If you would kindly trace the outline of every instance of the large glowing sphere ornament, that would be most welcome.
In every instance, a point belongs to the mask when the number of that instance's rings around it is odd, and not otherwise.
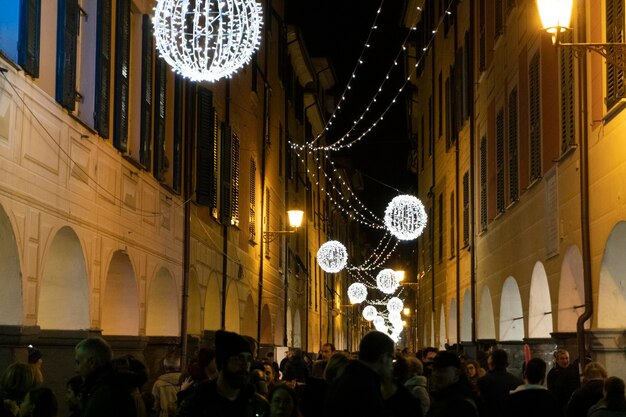
[[[387,229],[396,237],[401,240],[411,240],[415,239],[421,235],[426,225],[427,217],[424,207],[420,200],[413,196],[407,195],[401,195],[392,199],[385,211],[384,222]]]
[[[369,305],[364,308],[362,312],[362,316],[368,321],[372,321],[374,318],[378,316],[378,313],[375,307],[371,305]]]
[[[352,283],[348,288],[347,293],[351,304],[357,304],[363,302],[367,297],[367,289],[365,285],[361,283]]]
[[[254,0],[157,0],[153,22],[156,47],[160,55],[176,72],[193,81],[207,81],[212,82],[232,75],[251,60],[252,55],[258,47],[261,38],[262,14],[261,5]]]
[[[346,266],[348,257],[346,248],[343,244],[337,241],[329,241],[321,245],[317,253],[317,259],[320,266],[325,272],[332,273],[336,273],[342,270]]]
[[[403,302],[400,298],[396,297],[392,297],[387,303],[387,308],[390,314],[391,313],[395,313],[399,314],[402,310],[404,306]]]
[[[377,274],[376,280],[377,288],[381,291],[386,294],[391,294],[395,292],[399,285],[397,281],[397,278],[394,270],[390,269],[384,269]]]

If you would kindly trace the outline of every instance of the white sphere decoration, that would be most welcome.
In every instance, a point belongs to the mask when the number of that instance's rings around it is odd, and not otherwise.
[[[364,308],[362,312],[362,316],[368,321],[370,321],[374,320],[374,318],[378,316],[378,312],[374,306],[369,305]]]
[[[352,283],[348,288],[347,293],[351,304],[357,304],[363,302],[367,297],[367,289],[365,285],[361,283]]]
[[[409,195],[401,195],[392,199],[385,211],[384,222],[389,232],[401,240],[411,240],[415,239],[421,235],[426,225],[427,219],[427,215],[423,205],[420,200],[413,196]]]
[[[398,322],[402,323],[402,319],[400,313],[393,312],[395,313],[390,312],[388,315],[388,320],[390,323],[394,323]]]
[[[325,272],[332,273],[336,273],[342,270],[346,265],[348,256],[346,248],[342,243],[332,240],[334,241],[329,241],[320,246],[317,253],[317,260],[319,265]]]
[[[400,298],[396,297],[392,297],[387,303],[387,308],[390,313],[400,313],[402,310],[404,306],[403,302]]]
[[[261,36],[261,28],[263,21],[261,4],[254,0],[157,0],[153,21],[156,47],[160,55],[176,72],[193,81],[206,81],[213,82],[225,77],[229,77],[250,61],[254,51],[258,48]]]
[[[376,280],[377,288],[381,291],[386,294],[390,294],[394,293],[398,286],[397,278],[394,270],[390,269],[384,269],[377,274]]]
[[[385,325],[385,321],[383,317],[379,315],[373,319],[373,323],[374,325],[377,329],[380,327]]]

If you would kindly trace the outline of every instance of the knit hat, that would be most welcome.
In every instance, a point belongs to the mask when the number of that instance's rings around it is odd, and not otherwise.
[[[41,357],[42,359],[42,354],[40,350],[29,344],[28,349],[28,363],[31,364],[35,364]]]
[[[229,357],[238,355],[243,352],[252,353],[249,343],[239,334],[222,330],[217,330],[215,336],[215,351],[216,357],[215,357],[217,369],[221,370]]]

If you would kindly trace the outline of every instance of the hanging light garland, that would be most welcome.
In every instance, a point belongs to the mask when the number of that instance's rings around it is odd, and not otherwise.
[[[153,21],[156,47],[161,56],[176,72],[193,81],[214,81],[232,76],[235,72],[250,61],[254,51],[258,48],[261,36],[262,16],[262,6],[254,0],[157,0]]]
[[[325,272],[332,273],[336,273],[342,270],[346,266],[348,257],[346,247],[341,243],[335,240],[326,242],[318,248],[317,257],[318,263]]]
[[[426,225],[427,217],[424,207],[420,200],[414,196],[408,195],[401,195],[393,198],[386,208],[384,219],[385,225],[390,232],[400,240],[411,240],[415,239],[421,235]]]
[[[400,318],[400,313],[402,310],[404,306],[403,302],[400,298],[396,297],[392,297],[387,303],[387,309],[390,313],[391,314],[397,314],[397,316],[393,316]]]
[[[367,289],[365,285],[357,282],[352,284],[348,288],[347,293],[351,304],[358,304],[364,301],[367,297]]]
[[[381,291],[386,294],[390,294],[394,293],[398,286],[396,275],[394,270],[390,269],[384,269],[379,272],[376,278],[376,282],[377,288]]]
[[[374,306],[368,305],[363,309],[362,314],[365,320],[370,321],[374,320],[374,318],[378,316],[378,312],[376,308]]]

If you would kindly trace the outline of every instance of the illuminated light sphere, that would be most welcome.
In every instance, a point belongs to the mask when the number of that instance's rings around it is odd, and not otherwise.
[[[385,321],[383,317],[379,315],[377,315],[372,321],[374,325],[377,329],[380,327],[385,326]]]
[[[319,266],[326,272],[331,273],[336,273],[342,270],[346,266],[348,257],[346,247],[338,241],[329,241],[321,245],[317,253],[317,258]]]
[[[385,211],[384,222],[387,229],[396,237],[401,240],[411,240],[415,239],[421,235],[426,225],[427,217],[424,207],[420,200],[413,196],[409,195],[401,195],[392,199]]]
[[[365,285],[361,283],[352,283],[348,288],[347,293],[351,304],[357,304],[363,302],[367,297],[367,289]]]
[[[374,306],[369,305],[364,308],[362,312],[362,316],[368,321],[372,321],[374,318],[378,316],[378,312]]]
[[[384,269],[377,274],[376,280],[377,288],[381,291],[386,294],[392,294],[399,286],[395,272],[391,269]]]
[[[403,302],[400,298],[396,297],[392,297],[387,303],[387,308],[390,313],[397,313],[399,314],[402,310],[404,306]]]
[[[391,311],[388,315],[388,321],[393,324],[394,323],[400,322],[401,324],[402,320],[401,315],[398,313],[393,313]]]
[[[214,81],[232,76],[235,72],[250,61],[254,52],[258,48],[261,36],[261,28],[263,20],[261,4],[253,0],[157,0],[153,21],[154,33],[157,49],[160,55],[176,72],[193,81]]]

